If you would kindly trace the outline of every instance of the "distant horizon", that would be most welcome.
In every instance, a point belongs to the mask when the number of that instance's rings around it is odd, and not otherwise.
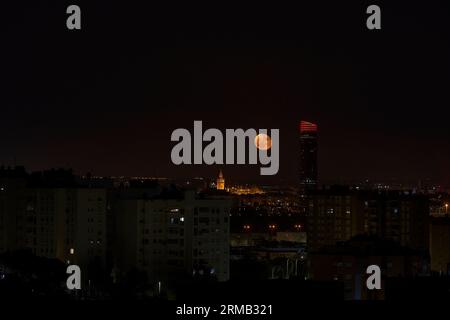
[[[176,15],[173,9],[162,10],[149,3],[115,5],[108,1],[103,4],[85,3],[82,9],[88,18],[81,31],[67,30],[64,22],[66,7],[63,2],[31,3],[24,7],[18,3],[5,4],[5,23],[14,27],[2,30],[4,51],[1,100],[3,121],[0,127],[0,162],[22,163],[33,170],[60,166],[77,168],[77,172],[94,172],[98,175],[213,176],[220,166],[175,166],[171,160],[171,133],[178,128],[192,128],[194,121],[203,121],[205,128],[259,128],[280,129],[279,172],[268,179],[261,179],[258,167],[242,165],[226,167],[227,176],[241,180],[269,183],[297,183],[299,168],[299,122],[304,120],[318,125],[318,176],[321,181],[397,179],[403,181],[430,180],[442,185],[450,185],[449,110],[450,48],[447,10],[435,10],[434,6],[394,3],[384,4],[382,30],[367,30],[365,23],[367,5],[363,3],[335,2],[327,4],[307,2],[292,10],[285,7],[276,15],[277,6],[271,5],[265,14],[248,15],[236,10],[225,18],[188,10]]]
[[[147,179],[153,180],[166,179],[170,181],[187,181],[202,178],[206,181],[214,181],[217,177],[219,170],[217,170],[216,175],[168,176],[170,175],[125,175],[121,174],[99,175],[94,172],[86,172],[82,173],[71,167],[54,167],[31,170],[23,165],[6,165],[0,163],[0,168],[7,169],[24,168],[26,173],[29,174],[55,170],[60,170],[71,171],[74,176],[85,178],[89,175],[93,178],[104,178]],[[400,185],[406,187],[418,187],[420,181],[424,187],[439,187],[450,191],[449,187],[431,179],[409,180],[393,177],[385,179],[371,179],[367,178],[357,179],[347,179],[335,180],[327,179],[319,180],[318,187],[337,185],[348,186],[354,186],[366,184],[373,185],[379,184],[394,185]],[[225,181],[225,185],[236,185],[266,186],[298,187],[298,184],[284,179],[273,181],[276,179],[267,179],[263,181],[237,179],[232,176],[228,176],[226,169],[221,169],[224,175]]]

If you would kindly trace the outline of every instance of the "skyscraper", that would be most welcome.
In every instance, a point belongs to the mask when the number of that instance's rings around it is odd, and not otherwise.
[[[300,121],[300,175],[299,173],[300,180],[300,187],[302,192],[312,189],[316,188],[318,181],[318,164],[317,166],[318,156],[317,158],[318,150],[317,133],[318,129],[316,124],[305,121]]]

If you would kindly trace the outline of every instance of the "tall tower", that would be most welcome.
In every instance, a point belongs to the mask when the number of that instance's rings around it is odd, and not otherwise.
[[[318,128],[316,124],[310,122],[304,121],[300,121],[300,161],[299,165],[300,169],[299,175],[300,181],[300,188],[302,193],[308,190],[315,189],[318,183]]]
[[[225,190],[225,180],[223,176],[221,169],[219,172],[219,175],[216,181],[216,186],[217,190]]]

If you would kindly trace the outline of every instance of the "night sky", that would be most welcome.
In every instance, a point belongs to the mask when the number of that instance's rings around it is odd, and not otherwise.
[[[298,122],[302,119],[318,123],[320,132],[319,175],[322,181],[343,181],[363,179],[414,181],[424,178],[450,186],[450,98],[450,9],[448,1],[392,1],[386,2],[312,1],[292,7],[276,5],[244,7],[227,2],[206,6],[192,4],[160,6],[122,1],[14,1],[15,5],[2,3],[0,37],[0,107],[0,163],[25,165],[30,171],[56,167],[71,167],[78,173],[91,172],[98,175],[216,176],[219,166],[175,166],[170,162],[171,131],[181,127],[193,130],[193,120],[203,120],[204,128],[279,128],[281,139],[280,170],[278,175],[264,178],[268,183],[296,182],[298,158]],[[260,181],[259,166],[222,166],[228,181]],[[82,8],[82,31],[69,31],[66,27],[66,6],[77,3]],[[371,31],[366,28],[366,6],[377,3],[382,8],[382,30]]]

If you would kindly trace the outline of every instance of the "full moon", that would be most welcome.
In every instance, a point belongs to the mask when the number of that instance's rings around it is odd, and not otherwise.
[[[267,150],[271,148],[272,146],[272,141],[270,137],[266,134],[262,133],[256,136],[254,141],[256,148],[260,149],[261,150]]]

